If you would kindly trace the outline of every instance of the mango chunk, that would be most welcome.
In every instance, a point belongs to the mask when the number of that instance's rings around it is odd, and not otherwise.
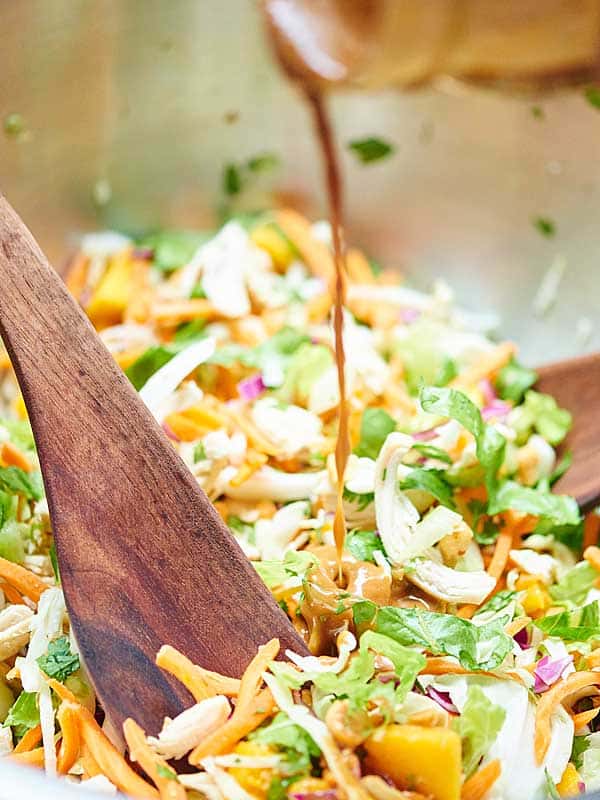
[[[365,743],[370,765],[374,770],[392,779],[399,789],[411,790],[430,796],[436,800],[459,800],[461,784],[461,740],[457,733],[449,729],[437,727],[431,728],[414,725],[393,724],[375,732]]]
[[[112,258],[91,299],[86,309],[88,315],[95,326],[101,328],[120,322],[123,314],[130,300],[133,288],[133,279],[134,262],[129,251],[118,254]]]
[[[572,797],[580,794],[580,786],[581,778],[573,763],[569,762],[561,778],[561,780],[556,787],[560,797]]]

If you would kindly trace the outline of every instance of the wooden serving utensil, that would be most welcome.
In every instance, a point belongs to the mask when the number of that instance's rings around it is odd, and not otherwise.
[[[572,451],[573,464],[563,477],[555,484],[554,491],[559,493],[573,495],[583,511],[589,510],[600,503],[600,352],[575,358],[567,359],[538,369],[539,377],[536,389],[549,394],[555,398],[558,404],[571,412],[573,416],[573,427],[561,448],[562,452]]]
[[[259,646],[276,635],[283,647],[305,654],[307,649],[192,476],[117,365],[17,214],[0,194],[0,331],[17,375],[34,432],[47,493],[63,587],[71,623],[95,689],[111,721],[118,727],[130,715],[149,732],[157,732],[165,715],[173,717],[193,701],[184,689],[155,666],[155,655],[162,644],[171,644],[201,666],[239,677]]]

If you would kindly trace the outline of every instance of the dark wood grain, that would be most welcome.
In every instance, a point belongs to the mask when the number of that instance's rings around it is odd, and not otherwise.
[[[600,502],[600,352],[552,364],[539,369],[539,380],[536,388],[555,397],[558,403],[572,413],[574,422],[573,427],[561,448],[561,452],[573,451],[573,465],[555,486],[555,491],[574,496],[583,510],[589,510]]]
[[[200,665],[238,677],[260,644],[277,635],[285,646],[306,653],[306,648],[187,469],[115,363],[18,216],[0,194],[0,330],[17,374],[37,443],[48,498],[67,608],[84,660],[106,712],[117,726],[130,715],[149,732],[157,732],[164,715],[173,716],[192,700],[185,690],[165,677],[153,662],[160,645],[170,643]]]

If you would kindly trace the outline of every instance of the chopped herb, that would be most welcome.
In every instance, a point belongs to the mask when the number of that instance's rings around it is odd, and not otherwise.
[[[493,544],[498,537],[500,530],[490,519],[486,519],[480,529],[474,530],[474,537],[476,542],[481,545],[486,545]]]
[[[593,107],[600,110],[600,88],[595,86],[589,86],[584,91],[584,96],[588,103]]]
[[[368,258],[368,262],[373,276],[377,277],[382,274],[383,268],[379,261],[373,258]]]
[[[246,163],[247,168],[252,172],[264,172],[275,168],[280,165],[279,157],[273,153],[264,153],[250,158]]]
[[[153,259],[152,263],[155,268],[166,273],[171,272],[189,263],[199,247],[210,239],[211,233],[182,230],[162,230],[145,235],[137,243],[138,248],[147,248],[153,251]]]
[[[138,392],[145,384],[153,374],[166,364],[174,357],[175,353],[171,347],[157,345],[149,348],[131,365],[124,372]]]
[[[534,624],[548,636],[554,636],[566,641],[583,642],[600,638],[600,611],[598,601],[587,604],[582,608],[578,608],[571,612],[565,611],[535,620]]]
[[[538,105],[531,106],[531,113],[534,118],[541,120],[545,118],[545,113],[542,107]]]
[[[384,409],[378,408],[367,408],[363,413],[361,422],[359,443],[354,451],[356,455],[376,459],[388,435],[396,429],[396,422]]]
[[[205,448],[203,442],[199,442],[195,447],[193,453],[193,460],[195,464],[207,458]]]
[[[69,641],[66,636],[62,636],[49,643],[46,655],[40,657],[36,660],[40,668],[46,675],[59,681],[63,682],[74,672],[80,668],[80,661],[79,656],[71,651]]]
[[[393,145],[377,137],[368,137],[364,139],[350,141],[347,148],[352,152],[361,163],[366,164],[380,160],[391,155],[395,149]]]
[[[570,467],[573,460],[573,456],[571,451],[567,451],[558,463],[548,479],[550,486],[554,485],[567,471]]]
[[[540,216],[533,219],[532,223],[541,235],[547,238],[553,238],[556,232],[556,226],[553,220],[547,217]]]
[[[223,191],[228,196],[233,196],[237,195],[241,192],[243,184],[242,176],[239,168],[235,163],[230,163],[225,165],[223,173]]]
[[[544,768],[545,785],[546,791],[546,796],[547,800],[562,800],[559,794],[554,781],[548,772],[547,768]]]
[[[517,404],[521,402],[526,391],[532,387],[537,380],[537,373],[533,370],[525,367],[517,361],[513,359],[504,367],[499,372],[496,381],[496,389],[500,398],[504,400],[510,400]]]
[[[360,493],[353,492],[346,487],[343,488],[343,499],[351,503],[356,503],[358,511],[362,511],[367,508],[370,504],[374,502],[374,492]]]
[[[345,547],[360,561],[366,561],[375,563],[374,552],[378,550],[382,552],[383,548],[381,539],[374,531],[362,530],[353,530],[346,536]]]
[[[564,495],[555,495],[548,492],[541,492],[534,488],[522,486],[514,481],[505,481],[498,489],[491,501],[488,511],[490,515],[496,514],[509,509],[521,511],[551,520],[554,525],[575,525],[579,523],[580,517],[576,501],[571,497]]]
[[[570,761],[572,761],[576,769],[580,769],[582,765],[582,760],[583,754],[590,746],[588,735],[583,735],[579,736],[574,736],[572,750]]]
[[[40,500],[43,494],[43,487],[40,473],[36,472],[28,473],[16,466],[10,466],[8,467],[0,467],[0,490],[3,490],[23,495],[29,499]]]
[[[16,138],[25,132],[25,121],[21,114],[15,112],[7,115],[4,119],[4,123],[3,125],[4,131],[7,136]]]
[[[177,781],[178,779],[177,775],[174,771],[167,767],[161,764],[157,764],[156,767],[157,774],[161,777],[170,780]]]
[[[517,596],[517,591],[504,590],[499,592],[498,592],[487,602],[476,612],[479,614],[486,612],[498,612],[510,604]]]
[[[56,550],[55,544],[53,541],[49,550],[49,556],[51,563],[56,582],[60,584],[60,577],[59,568]]]
[[[423,457],[437,460],[447,464],[451,464],[452,460],[449,454],[443,449],[423,443],[413,445],[412,449],[418,452]]]

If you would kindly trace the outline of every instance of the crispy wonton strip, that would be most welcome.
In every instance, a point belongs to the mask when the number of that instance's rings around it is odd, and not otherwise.
[[[137,762],[158,788],[161,800],[186,800],[187,795],[183,785],[168,775],[173,772],[166,761],[152,750],[148,744],[143,729],[130,718],[123,723],[123,729],[131,760]]]
[[[212,321],[221,317],[220,313],[209,300],[203,298],[193,299],[160,301],[153,303],[150,309],[150,315],[158,325],[165,326],[175,326],[181,323],[201,318],[208,321]]]
[[[80,747],[80,759],[86,778],[92,778],[98,775],[102,774],[89,749],[83,741]]]
[[[461,800],[483,800],[501,773],[501,765],[499,759],[494,759],[475,773],[463,784],[461,792]]]
[[[37,603],[42,593],[48,589],[50,586],[28,570],[18,565],[3,558],[0,558],[0,577],[17,589],[22,594]]]
[[[600,673],[587,671],[573,673],[566,678],[559,681],[549,690],[542,695],[539,701],[536,714],[534,747],[538,765],[542,763],[550,745],[551,737],[550,722],[552,714],[555,710],[557,705],[576,692],[584,687],[600,685]]]
[[[49,679],[48,683],[60,698],[70,703],[77,720],[77,724],[82,742],[86,745],[94,760],[103,774],[124,793],[136,798],[158,798],[158,792],[149,784],[135,773],[107,737],[91,714],[86,708],[79,704],[73,694],[60,683],[54,679]]]
[[[61,729],[62,737],[57,759],[57,773],[63,775],[68,773],[79,757],[80,751],[80,738],[77,717],[71,703],[67,701],[63,701],[57,712],[57,719]]]
[[[32,466],[29,460],[25,454],[10,442],[4,442],[0,451],[0,457],[6,466],[15,466],[28,473],[32,471]]]
[[[476,363],[464,371],[453,380],[449,385],[453,388],[460,389],[476,385],[483,379],[491,377],[507,364],[515,353],[516,348],[513,342],[503,342],[487,353]]]
[[[227,409],[228,414],[234,423],[246,436],[251,445],[258,451],[268,455],[275,456],[279,454],[277,446],[261,433],[255,425],[241,413],[231,409]]]
[[[0,588],[10,603],[15,604],[26,604],[21,594],[12,586],[6,582],[2,581],[0,584]]]
[[[575,733],[579,732],[582,729],[597,716],[600,711],[600,707],[598,707],[572,715],[574,725]]]
[[[196,702],[200,702],[217,694],[204,677],[202,669],[194,664],[185,656],[170,645],[163,645],[158,652],[156,659],[156,664],[179,680],[193,696]]]
[[[18,754],[30,751],[39,745],[42,738],[41,724],[39,724],[28,730],[23,737],[14,748],[13,752]]]
[[[44,747],[39,747],[37,748],[26,752],[16,753],[13,752],[10,757],[15,761],[18,761],[20,764],[42,768],[44,767]]]
[[[526,627],[531,622],[531,618],[527,616],[523,616],[514,620],[505,626],[505,632],[511,637],[518,633]]]
[[[201,760],[207,756],[220,755],[228,752],[234,748],[240,740],[257,728],[262,722],[271,716],[275,708],[275,703],[269,689],[264,689],[257,695],[245,709],[236,716],[237,709],[227,722],[218,730],[206,737],[192,752],[189,757],[189,764],[198,765]]]

